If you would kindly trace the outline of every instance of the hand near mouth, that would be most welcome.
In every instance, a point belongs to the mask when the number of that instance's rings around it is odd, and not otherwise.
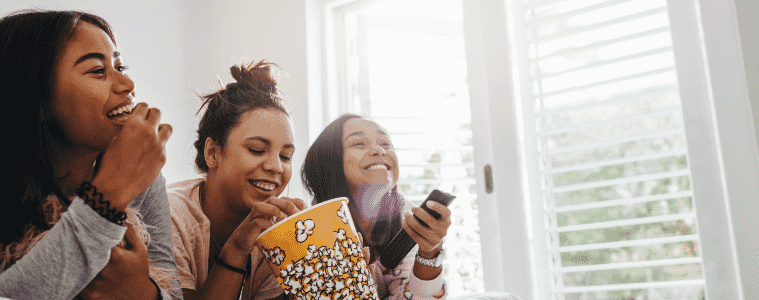
[[[168,124],[159,124],[161,113],[157,108],[150,108],[144,103],[140,103],[135,106],[123,127],[107,148],[101,160],[99,170],[92,183],[103,195],[103,199],[110,202],[111,206],[123,211],[131,201],[144,190],[148,188],[158,175],[165,162],[165,144],[172,132],[172,127]]]

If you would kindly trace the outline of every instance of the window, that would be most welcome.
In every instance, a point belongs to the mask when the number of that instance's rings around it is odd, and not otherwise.
[[[477,202],[484,290],[513,292],[528,299],[690,299],[717,298],[744,299],[756,281],[756,244],[755,224],[759,161],[751,117],[746,111],[749,102],[735,15],[735,4],[731,1],[685,0],[461,0],[472,135],[474,189]],[[342,57],[325,65],[354,70],[353,83],[346,76],[337,81],[334,71],[321,74],[344,86],[323,94],[326,99],[344,99],[330,104],[325,111],[344,111],[348,108],[374,113],[371,79],[362,76],[360,46],[369,42],[346,40],[327,47],[321,61]],[[382,0],[350,2],[322,0],[331,3],[320,13],[322,34],[343,32],[347,16]],[[482,178],[491,166],[495,189],[486,192]],[[407,8],[417,1],[404,1],[395,10],[411,16],[421,13]],[[425,4],[428,12],[437,9],[437,2]],[[364,26],[376,22],[369,17],[363,19]],[[338,41],[347,35],[324,37]],[[346,94],[337,98],[335,90]]]
[[[529,166],[539,185],[530,200],[540,202],[540,210],[534,211],[533,217],[542,219],[545,240],[535,242],[547,245],[551,259],[550,284],[557,299],[703,299],[703,284],[699,246],[687,159],[687,153],[666,0],[533,1],[523,0],[523,19],[525,31],[521,32],[527,55],[522,72],[522,99],[526,114],[526,138],[534,141],[532,148],[525,151],[534,153],[536,165]]]
[[[409,201],[418,206],[434,188],[457,195],[450,207],[453,213],[452,223],[444,242],[446,257],[443,274],[449,298],[483,291],[482,266],[477,201],[475,186],[472,137],[465,51],[461,20],[462,5],[460,0],[410,1],[385,0],[381,1],[358,1],[336,8],[335,39],[338,43],[336,49],[342,49],[338,55],[339,101],[333,104],[334,111],[327,119],[332,120],[341,112],[359,113],[373,119],[389,131],[394,143],[400,166],[399,190]],[[435,10],[428,9],[434,4]]]

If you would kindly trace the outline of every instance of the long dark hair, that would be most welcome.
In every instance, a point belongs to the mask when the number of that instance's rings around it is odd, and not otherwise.
[[[4,135],[9,144],[1,148],[8,165],[6,186],[10,192],[7,200],[2,202],[0,212],[0,245],[7,245],[22,238],[25,232],[32,228],[42,231],[47,230],[51,227],[45,220],[40,206],[46,196],[54,194],[68,205],[68,200],[55,182],[53,167],[51,162],[54,151],[49,141],[54,138],[61,138],[62,131],[58,126],[52,110],[53,104],[54,69],[57,65],[66,43],[71,37],[78,22],[83,21],[96,25],[106,32],[115,44],[114,38],[109,25],[104,19],[88,13],[76,11],[21,10],[10,14],[0,19],[0,90],[5,98],[4,107],[14,115],[2,118],[2,128],[6,128]]]
[[[343,126],[348,120],[356,118],[364,118],[356,114],[343,114],[332,122],[321,132],[307,152],[301,172],[301,178],[304,185],[314,197],[314,203],[318,203],[338,197],[349,197],[349,192],[347,180],[344,174],[343,165],[343,145],[342,138],[344,131]]]
[[[231,75],[236,81],[213,93],[203,96],[204,101],[199,110],[207,108],[199,123],[198,138],[194,144],[197,151],[195,161],[197,169],[204,174],[210,169],[206,163],[204,154],[205,142],[208,137],[220,145],[223,150],[230,131],[239,123],[241,115],[251,110],[258,109],[274,108],[289,116],[283,100],[277,88],[277,81],[271,71],[271,67],[278,67],[273,63],[263,61],[253,62],[247,65],[231,66]]]

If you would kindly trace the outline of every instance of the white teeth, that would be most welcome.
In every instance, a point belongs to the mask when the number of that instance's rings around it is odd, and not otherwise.
[[[388,170],[388,167],[386,165],[382,164],[376,164],[368,167],[367,170],[376,170],[381,169]]]
[[[272,190],[275,188],[275,184],[270,183],[258,182],[253,182],[252,184],[255,186],[265,190],[271,191]]]
[[[108,112],[106,116],[111,117],[115,116],[119,114],[131,112],[134,106],[133,104],[128,104],[114,109]]]

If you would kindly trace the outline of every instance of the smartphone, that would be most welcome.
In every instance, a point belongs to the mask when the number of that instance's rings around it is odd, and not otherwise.
[[[390,241],[387,245],[383,247],[383,253],[380,253],[380,262],[386,269],[394,269],[412,249],[417,244],[406,232],[402,227],[401,229]],[[432,191],[421,205],[421,208],[437,219],[441,218],[440,214],[427,207],[427,201],[434,201],[447,207],[456,197],[455,196],[436,189]],[[416,216],[414,216],[419,222],[425,226],[429,227],[428,225]]]

